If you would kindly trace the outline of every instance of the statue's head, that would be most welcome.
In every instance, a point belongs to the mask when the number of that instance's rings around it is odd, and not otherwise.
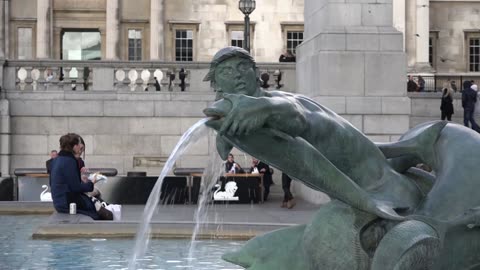
[[[208,73],[204,79],[204,81],[210,81],[213,87],[217,93],[216,100],[223,98],[223,93],[234,94],[243,94],[251,96],[257,91],[258,83],[255,61],[247,51],[241,48],[232,46],[230,47],[226,47],[217,52],[214,56]]]

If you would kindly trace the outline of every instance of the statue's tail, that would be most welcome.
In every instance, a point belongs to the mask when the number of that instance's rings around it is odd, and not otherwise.
[[[441,132],[448,122],[446,121],[435,121],[414,128],[405,134],[400,141],[392,143],[378,143],[376,144],[386,157],[390,159],[409,155],[417,158],[428,165],[433,166],[435,162],[434,144],[435,144]]]

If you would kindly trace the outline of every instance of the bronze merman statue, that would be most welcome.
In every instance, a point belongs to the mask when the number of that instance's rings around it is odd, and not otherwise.
[[[422,124],[403,135],[399,142],[387,144],[375,144],[343,118],[327,108],[304,96],[278,91],[267,91],[260,89],[254,60],[245,50],[235,47],[228,47],[219,51],[214,57],[206,80],[210,80],[217,93],[217,102],[203,111],[210,119],[206,124],[217,131],[217,150],[224,160],[234,146],[315,189],[327,193],[333,200],[321,208],[309,224],[278,230],[250,240],[240,251],[224,255],[224,259],[251,270],[286,269],[371,269],[375,270],[394,269],[476,269],[480,263],[480,233],[478,229],[480,197],[475,195],[480,182],[474,171],[480,164],[480,135],[462,126],[441,121]],[[417,163],[425,163],[433,169],[434,174],[412,169]]]

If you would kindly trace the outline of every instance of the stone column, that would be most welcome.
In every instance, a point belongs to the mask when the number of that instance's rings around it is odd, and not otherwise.
[[[151,0],[150,29],[150,60],[164,60],[164,26],[163,22],[164,20],[164,0]]]
[[[431,72],[431,67],[429,61],[429,0],[416,0],[416,53],[416,57],[415,72]]]
[[[37,59],[44,59],[49,58],[50,54],[50,39],[49,41],[50,36],[49,32],[50,26],[49,20],[50,0],[37,0],[37,18],[36,41],[36,47]]]
[[[304,42],[297,48],[297,92],[310,96],[343,116],[361,131],[375,141],[392,141],[409,129],[410,102],[406,90],[406,56],[403,50],[403,34],[393,27],[393,1],[389,0],[373,3],[365,1],[354,1],[340,2],[336,0],[305,0],[305,33]]]
[[[393,0],[393,26],[398,30],[404,34],[404,51],[405,49],[405,43],[406,23],[406,0]]]
[[[2,0],[0,0],[0,58],[5,58],[5,16],[5,11],[4,6],[5,8],[5,2]]]
[[[106,60],[119,60],[119,30],[120,26],[119,19],[119,0],[107,0],[106,13]]]
[[[297,49],[297,61],[296,65],[297,79],[297,92],[308,96],[339,114],[373,141],[380,142],[395,141],[402,134],[409,129],[411,104],[406,92],[406,56],[403,50],[403,34],[393,27],[393,0],[371,1],[355,0],[349,1],[327,0],[305,0],[305,30],[304,41]],[[299,196],[314,202],[318,196],[295,186],[295,190]]]

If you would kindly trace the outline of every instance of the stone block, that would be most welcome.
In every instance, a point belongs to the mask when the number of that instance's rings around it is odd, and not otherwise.
[[[347,34],[346,37],[346,50],[349,51],[378,51],[379,49],[379,35],[377,34]]]
[[[123,155],[89,155],[87,161],[86,159],[86,163],[87,167],[92,168],[114,168],[118,170],[118,172],[123,172],[124,170],[123,165],[124,167],[124,162]]]
[[[367,138],[371,140],[373,142],[390,142],[390,136],[386,135],[367,135]]]
[[[363,132],[364,128],[363,120],[363,116],[361,115],[340,115],[360,131]]]
[[[9,116],[0,116],[0,134],[7,134],[11,133],[11,117]]]
[[[319,88],[320,85],[322,89],[314,89],[314,95],[354,96],[364,96],[365,57],[362,53],[354,52],[335,52],[331,51],[329,52],[320,52],[316,57],[318,62],[317,65],[318,69],[310,71],[312,76],[304,78],[312,82],[315,88]]]
[[[179,118],[133,118],[127,120],[128,130],[128,134],[159,135],[181,135],[182,129],[181,121],[179,121]]]
[[[47,136],[43,135],[16,135],[11,137],[12,141],[11,149],[13,154],[25,154],[36,155],[34,154],[40,155],[48,153],[47,146]]]
[[[298,181],[292,181],[291,191],[295,194],[296,197],[301,198],[311,203],[319,205],[328,203],[330,201],[330,197],[326,194],[322,192],[313,189],[309,187]]]
[[[113,90],[114,86],[114,69],[112,68],[105,68],[97,67],[93,69],[93,78],[92,91],[106,91]]]
[[[406,57],[403,52],[393,53],[373,53],[365,52],[365,72],[364,76],[365,82],[365,96],[406,96]]]
[[[214,93],[212,89],[211,93],[196,93],[178,92],[173,92],[171,95],[171,100],[176,101],[214,101],[215,99],[215,91]]]
[[[0,155],[9,156],[11,153],[11,135],[4,134],[0,134]],[[10,164],[5,165],[8,167],[9,165]],[[2,172],[4,168],[2,167]],[[0,163],[1,165],[1,160]],[[2,165],[3,167],[3,164]]]
[[[67,100],[117,100],[117,91],[100,91],[102,92],[86,91],[81,92],[79,91],[67,91],[69,92],[65,92],[64,97]]]
[[[362,4],[361,17],[361,25],[368,26],[391,26],[393,23],[393,8],[392,4],[367,3]]]
[[[9,116],[10,114],[10,102],[6,99],[1,99],[0,102],[0,116]]]
[[[55,134],[59,134],[68,133],[69,130],[68,125],[68,117],[18,117],[12,117],[10,121],[12,129],[16,134],[34,134],[38,135],[45,134],[43,135]]]
[[[381,102],[381,98],[379,97],[348,97],[347,95],[346,100],[346,110],[347,114],[380,114],[382,109]]]
[[[137,156],[141,155],[150,156],[161,156],[161,152],[162,146],[161,136],[155,135],[122,135],[122,142],[123,154]]]
[[[52,115],[57,116],[104,116],[104,106],[103,101],[94,101],[92,100],[87,102],[83,101],[72,101],[65,100],[61,101],[52,101]]]
[[[127,116],[154,117],[154,101],[104,101],[104,116]]]
[[[6,93],[6,97],[10,100],[18,99],[25,100],[63,100],[65,97],[65,92],[63,91],[49,91],[33,92],[15,91],[11,91],[13,92],[8,92]]]
[[[203,69],[197,69],[193,71],[189,74],[190,76],[191,77],[187,79],[191,82],[202,82],[198,84],[194,85],[190,84],[190,86],[186,89],[190,92],[208,92],[212,91],[210,86],[210,82],[203,82],[204,78],[208,72],[209,71],[209,67],[207,68]]]
[[[351,3],[353,4],[339,3],[330,3],[328,7],[328,26],[345,26],[358,25],[362,25],[362,4],[357,4]]]
[[[199,138],[199,139],[196,143],[191,144],[185,152],[185,154],[192,155],[208,155],[209,151],[209,146],[208,137],[202,137],[204,138]],[[170,156],[170,155],[180,140],[180,136],[162,136],[161,139],[161,146],[162,144],[161,154],[164,156]]]
[[[204,155],[184,155],[178,160],[176,165],[177,167],[194,168],[203,168],[207,167],[210,156]]]
[[[183,118],[179,118],[179,120],[181,123],[181,134],[185,133],[185,132],[204,117],[200,118],[199,118],[181,117]]]
[[[159,92],[155,91],[157,92],[118,92],[117,96],[118,100],[133,101],[164,101],[171,100],[171,92],[167,92],[163,91]]]
[[[13,116],[52,116],[52,101],[46,100],[10,100],[10,115]]]
[[[311,52],[322,51],[327,51],[331,50],[334,51],[338,51],[345,50],[347,46],[346,35],[343,33],[325,33],[317,35],[314,39],[314,51]]]
[[[399,32],[396,34],[379,34],[379,47],[380,51],[396,51],[398,52],[403,50],[403,38],[402,34]]]
[[[121,155],[126,153],[126,147],[122,141],[122,135],[118,135],[114,133],[108,135],[93,135],[93,144],[92,146],[94,155]],[[150,146],[145,145],[145,148],[148,148]]]
[[[10,162],[10,174],[13,175],[14,170],[17,168],[46,168],[46,162],[49,158],[49,156],[44,154],[40,155],[26,154],[20,154],[22,155],[15,154],[11,155]]]
[[[122,118],[118,117],[68,117],[69,125],[69,131],[75,132],[82,135],[93,134],[127,134],[130,132],[129,119]]]
[[[390,134],[395,135],[402,134],[409,129],[409,115],[364,115],[364,134],[372,134],[374,135],[379,134]]]
[[[439,99],[417,99],[417,98],[412,100],[412,116],[416,116],[417,117],[419,116],[434,117],[439,119],[441,114],[440,108],[441,100]],[[463,110],[462,113],[463,115]]]
[[[317,102],[326,107],[332,110],[338,114],[342,114],[346,113],[346,97],[340,96],[317,96],[313,98],[316,102]]]
[[[155,116],[172,117],[200,117],[204,116],[203,111],[207,106],[207,102],[187,101],[156,101],[154,107],[155,105]]]
[[[382,97],[381,100],[382,104],[381,105],[382,109],[381,110],[382,114],[406,114],[410,115],[411,111],[411,102],[410,98],[406,97]]]

